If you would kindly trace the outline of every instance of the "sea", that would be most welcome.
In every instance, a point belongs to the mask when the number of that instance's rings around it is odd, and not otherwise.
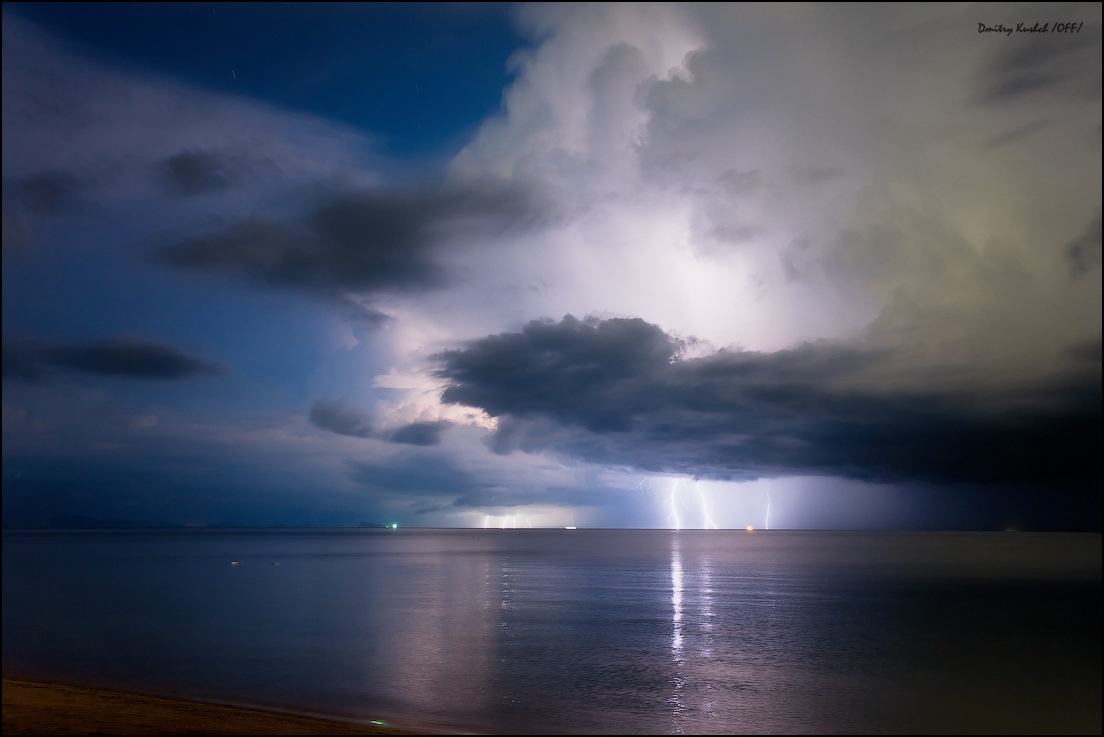
[[[65,532],[3,532],[3,676],[84,684],[455,733],[1097,732],[1101,732],[1101,535],[1076,533],[832,532],[715,530],[522,530],[331,529],[325,530],[144,530]]]

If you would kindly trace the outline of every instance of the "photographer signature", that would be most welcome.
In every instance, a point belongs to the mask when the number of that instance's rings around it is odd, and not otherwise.
[[[1017,23],[1015,27],[1002,24],[988,25],[978,22],[978,33],[1002,33],[1010,36],[1013,32],[1020,33],[1079,33],[1084,22],[1072,22],[1036,23],[1030,26],[1024,23]]]

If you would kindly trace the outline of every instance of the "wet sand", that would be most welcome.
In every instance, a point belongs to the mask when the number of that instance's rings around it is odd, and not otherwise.
[[[70,685],[6,679],[2,680],[2,710],[3,734],[335,734],[413,734],[411,732],[380,725],[346,722],[208,703],[157,697]]]

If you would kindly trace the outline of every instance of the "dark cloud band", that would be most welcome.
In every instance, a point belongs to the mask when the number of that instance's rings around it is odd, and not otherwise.
[[[59,371],[65,371],[105,376],[170,381],[204,378],[222,374],[225,370],[221,365],[196,358],[167,345],[128,339],[108,339],[81,343],[47,346],[30,339],[5,336],[3,348],[3,379],[37,382],[46,380]]]
[[[442,286],[449,280],[433,253],[439,244],[461,236],[492,236],[531,220],[535,213],[531,196],[521,188],[479,184],[408,191],[382,190],[335,196],[316,208],[303,222],[293,223],[258,217],[248,219],[220,232],[176,244],[157,253],[157,260],[177,267],[207,271],[239,273],[268,286],[309,290],[327,295],[347,293],[368,294],[388,290],[415,290]]]
[[[893,358],[892,354],[820,341],[775,353],[721,352],[702,358],[682,360],[683,343],[640,319],[580,320],[569,317],[558,323],[532,322],[518,333],[491,336],[439,356],[439,375],[449,382],[442,401],[480,407],[500,421],[492,443],[498,452],[552,448],[587,460],[719,478],[741,478],[794,474],[819,474],[871,480],[983,483],[1080,483],[1100,477],[1101,397],[1098,363],[1070,360],[1067,371],[1048,385],[1019,393],[1006,403],[977,390],[880,390],[868,380]]]

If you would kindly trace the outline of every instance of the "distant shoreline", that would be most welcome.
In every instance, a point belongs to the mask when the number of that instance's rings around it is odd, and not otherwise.
[[[154,696],[65,684],[3,678],[2,686],[3,733],[72,734],[351,734],[418,734],[385,724],[368,724],[220,704]]]
[[[260,526],[207,525],[201,526],[170,525],[133,525],[114,527],[105,526],[71,527],[2,527],[0,532],[7,534],[60,533],[227,532],[331,532],[386,533],[420,531],[503,532],[545,532],[552,531],[693,533],[700,532],[808,533],[827,534],[836,533],[907,534],[919,535],[930,534],[945,534],[949,535],[1015,533],[1034,535],[1103,535],[1103,531],[1096,529],[1022,529],[1018,528],[986,529],[951,528],[943,529],[909,528],[811,528],[783,527],[768,529],[759,527],[683,528],[649,527],[575,527],[552,526],[524,528],[520,527],[438,527],[366,525],[352,526],[292,526],[288,525]]]

